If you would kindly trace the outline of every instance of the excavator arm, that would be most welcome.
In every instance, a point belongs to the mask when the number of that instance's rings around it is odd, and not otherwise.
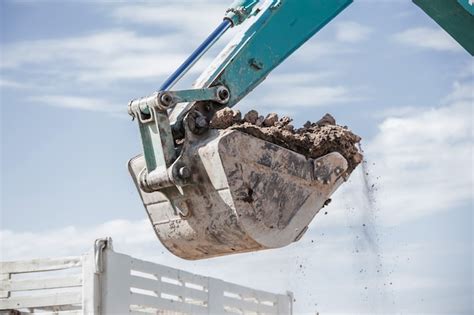
[[[153,95],[130,101],[128,106],[129,114],[137,119],[143,144],[143,154],[129,160],[129,169],[158,238],[173,254],[186,259],[198,259],[285,246],[300,239],[314,217],[327,202],[332,193],[345,181],[354,167],[337,150],[311,158],[273,143],[233,129],[219,130],[210,128],[209,123],[216,111],[235,105],[265,79],[267,75],[350,4],[351,0],[236,0],[227,10],[222,21],[215,30],[162,85]],[[455,24],[460,21],[466,25],[472,25],[471,0],[451,0],[435,1],[413,0],[443,26],[448,15],[449,25],[444,27],[472,53],[472,36],[464,34]],[[226,31],[242,24],[241,30],[200,77],[191,89],[172,90],[173,86]],[[427,8],[436,3],[439,8],[449,2],[456,9],[448,14]],[[455,18],[461,14],[463,19]]]

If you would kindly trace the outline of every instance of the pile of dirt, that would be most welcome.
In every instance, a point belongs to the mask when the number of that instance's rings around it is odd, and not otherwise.
[[[332,152],[338,152],[343,155],[348,162],[348,173],[349,175],[362,160],[362,156],[355,144],[360,142],[361,138],[353,133],[345,126],[339,126],[331,115],[327,114],[318,121],[314,123],[306,122],[303,127],[297,129],[291,124],[292,119],[288,117],[283,117],[279,118],[277,114],[271,113],[264,117],[260,115],[255,110],[251,110],[242,117],[240,111],[226,108],[216,112],[210,123],[210,127],[216,129],[226,129],[228,128],[240,131],[281,146],[304,155],[308,158],[317,158]]]

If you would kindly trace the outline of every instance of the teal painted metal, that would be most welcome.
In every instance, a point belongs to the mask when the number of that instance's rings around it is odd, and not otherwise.
[[[170,166],[175,157],[174,141],[172,135],[168,117],[166,112],[161,112],[157,111],[153,108],[151,108],[152,117],[149,121],[143,122],[139,120],[139,128],[141,136],[144,155],[148,173],[160,167],[166,168]]]
[[[226,103],[226,99],[222,97],[223,88],[227,94],[228,90],[224,87],[216,86],[214,87],[199,89],[195,89],[172,91],[163,91],[154,93],[153,95],[132,101],[132,104],[138,101],[137,109],[139,109],[141,115],[151,115],[150,108],[156,108],[160,111],[170,108],[179,103],[197,101],[215,101],[219,103]]]
[[[468,1],[464,0],[412,0],[418,6],[448,33],[467,51],[472,55],[474,55],[474,23],[473,6]]]
[[[164,96],[169,96],[171,99],[171,106],[178,103],[197,101],[215,101],[219,103],[225,103],[224,99],[228,97],[220,97],[219,92],[224,90],[220,90],[223,89],[228,92],[227,89],[220,86],[215,86],[210,88],[195,89],[172,91],[165,92]]]
[[[231,95],[228,106],[233,106],[259,84],[270,72],[350,4],[352,0],[276,0],[270,6],[246,32],[239,45],[234,48],[222,62],[222,69],[218,69],[208,82],[209,85],[224,85],[231,91]]]
[[[464,9],[468,11],[471,15],[474,15],[474,1],[470,0],[458,0],[458,1]]]
[[[231,49],[222,52],[218,58],[219,66],[212,65],[206,81],[201,83],[201,87],[220,85],[226,86],[230,91],[231,96],[228,104],[229,108],[234,105],[263,81],[268,74],[304,43],[349,5],[353,0],[273,0],[267,8],[257,16],[257,18],[239,40],[238,44],[232,45]],[[179,124],[191,105],[180,109],[175,121]]]

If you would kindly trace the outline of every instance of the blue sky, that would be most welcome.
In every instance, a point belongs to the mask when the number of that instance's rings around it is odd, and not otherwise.
[[[361,169],[336,194],[327,215],[318,214],[303,240],[284,249],[192,262],[183,261],[169,254],[155,239],[126,168],[126,161],[141,151],[138,127],[129,118],[125,108],[129,100],[153,92],[162,82],[220,21],[228,1],[117,2],[107,1],[2,1],[0,5],[1,41],[1,242],[1,259],[19,259],[40,256],[70,255],[87,250],[95,237],[112,235],[117,249],[139,257],[267,290],[295,292],[295,313],[383,313],[473,313],[472,227],[473,179],[473,58],[410,1],[356,1],[270,75],[265,82],[236,107],[242,110],[255,108],[264,113],[274,111],[294,117],[296,126],[319,118],[327,112],[361,136],[368,163],[369,181],[375,185],[373,205],[364,197]],[[177,87],[188,87],[236,31],[224,38]]]

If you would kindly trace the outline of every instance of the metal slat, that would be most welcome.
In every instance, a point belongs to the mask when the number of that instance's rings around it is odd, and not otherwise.
[[[30,311],[32,312],[20,312],[17,314],[22,315],[38,314],[45,315],[83,315],[85,314],[81,311],[83,310],[67,310],[53,311],[54,310],[47,311],[35,312],[33,312],[37,310],[37,308],[35,308]]]
[[[131,268],[132,270],[151,274],[156,275],[164,276],[168,276],[171,278],[177,278],[179,273],[179,270],[161,265],[137,259],[132,259],[131,262]]]
[[[56,312],[60,311],[61,313],[61,315],[64,313],[69,312],[79,311],[82,309],[80,305],[63,305],[57,306],[58,305],[54,306],[36,307],[30,308],[31,309],[36,311],[39,310],[46,312]],[[41,315],[45,314],[46,313],[41,313]]]
[[[83,315],[85,314],[81,311],[83,310],[72,310],[68,311],[61,311],[59,314],[62,315]],[[58,313],[59,312],[52,312],[49,314],[54,315],[58,315]],[[40,315],[47,315],[48,313],[43,313]]]
[[[208,297],[207,292],[194,289],[183,286],[179,286],[168,283],[150,279],[138,277],[131,275],[131,287],[141,289],[167,294],[179,296],[185,298],[189,298],[198,300],[207,301]]]
[[[73,304],[81,304],[82,300],[82,296],[80,292],[70,292],[68,293],[59,293],[47,295],[37,296],[23,297],[25,296],[11,298],[7,299],[0,299],[0,309],[14,309],[23,308],[40,307],[55,306]]]
[[[241,286],[231,283],[226,283],[226,287],[224,291],[227,292],[240,295],[243,298],[251,298],[253,297],[261,301],[269,301],[275,303],[277,303],[277,296],[274,294],[267,292],[259,290],[249,288]]]
[[[130,305],[134,305],[145,306],[155,308],[161,310],[173,311],[186,313],[197,314],[207,314],[207,307],[175,301],[170,300],[157,297],[149,296],[135,293],[131,293],[130,298]]]
[[[3,274],[23,273],[45,271],[49,271],[65,269],[82,266],[81,257],[75,256],[73,257],[69,257],[46,259],[36,259],[24,261],[0,262],[0,269]]]
[[[173,279],[207,287],[208,282],[207,277],[202,276],[198,275],[188,272],[168,267],[145,261],[136,259],[132,259],[131,264],[131,269],[140,272],[142,272]]]
[[[223,298],[223,302],[224,306],[226,306],[240,309],[244,311],[251,311],[261,313],[268,313],[275,314],[278,312],[277,307],[273,306],[266,305],[253,302],[244,300],[241,300],[224,296]]]
[[[81,276],[70,276],[72,277],[54,278],[42,279],[14,280],[0,281],[0,287],[5,290],[10,291],[27,291],[34,290],[51,289],[73,287],[78,287],[82,285],[82,280]]]

